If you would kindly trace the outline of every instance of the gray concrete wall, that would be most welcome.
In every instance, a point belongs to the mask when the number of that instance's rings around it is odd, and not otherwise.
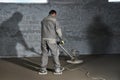
[[[107,0],[64,0],[60,1],[58,0],[54,0],[56,1],[51,1],[50,0],[48,4],[6,4],[0,3],[0,56],[3,57],[23,57],[28,56],[26,57],[34,56],[38,56],[41,52],[40,46],[41,38],[41,27],[40,23],[43,18],[48,15],[49,10],[54,9],[58,12],[58,20],[61,24],[63,33],[63,37],[66,43],[65,43],[64,47],[68,50],[75,49],[79,51],[79,53],[83,55],[88,54],[113,54],[120,53],[120,48],[119,50],[120,44],[120,14],[119,16],[120,10],[120,3],[108,3]]]

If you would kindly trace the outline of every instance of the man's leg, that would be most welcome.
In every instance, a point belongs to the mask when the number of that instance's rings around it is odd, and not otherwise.
[[[49,40],[48,45],[53,56],[54,63],[55,67],[55,72],[58,73],[62,74],[63,68],[61,68],[59,57],[60,53],[59,52],[59,48],[57,44],[55,43],[57,42],[53,43],[52,44]]]
[[[41,66],[39,74],[47,74],[47,69],[46,69],[48,62],[48,47],[46,41],[42,41],[41,47],[42,51],[41,60]]]

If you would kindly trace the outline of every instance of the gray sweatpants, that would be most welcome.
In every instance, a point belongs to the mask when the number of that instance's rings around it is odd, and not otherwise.
[[[41,65],[41,69],[45,70],[43,69],[47,70],[46,69],[48,62],[49,50],[51,52],[53,59],[55,69],[56,68],[60,68],[59,53],[60,55],[59,51],[59,47],[57,45],[56,41],[46,40],[42,40],[42,42],[41,46],[42,52]]]

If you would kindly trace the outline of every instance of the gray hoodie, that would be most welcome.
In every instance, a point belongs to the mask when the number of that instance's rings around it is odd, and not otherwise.
[[[62,35],[61,28],[59,25],[59,24],[56,19],[57,18],[50,15],[49,15],[41,21],[41,38],[46,40],[50,40],[55,39],[56,41],[57,36],[61,39],[62,39]]]

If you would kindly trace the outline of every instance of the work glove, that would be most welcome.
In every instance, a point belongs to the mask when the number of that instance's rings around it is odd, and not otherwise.
[[[60,40],[60,44],[62,44],[63,46],[64,42],[63,40],[62,40]]]

